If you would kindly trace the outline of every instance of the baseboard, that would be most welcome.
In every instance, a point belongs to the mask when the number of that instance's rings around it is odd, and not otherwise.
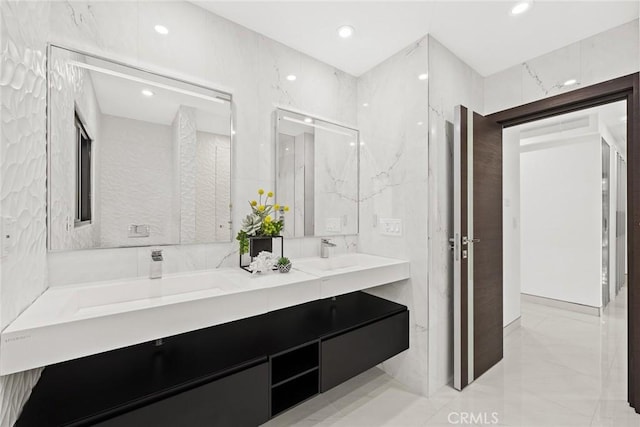
[[[597,316],[601,316],[601,308],[575,303],[544,297],[521,293],[521,300],[524,301],[547,306],[590,315]]]
[[[505,337],[510,333],[519,328],[520,328],[521,324],[521,317],[518,317],[503,328],[503,337]]]

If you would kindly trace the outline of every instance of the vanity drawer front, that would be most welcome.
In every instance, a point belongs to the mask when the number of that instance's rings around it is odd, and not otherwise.
[[[397,354],[409,348],[409,311],[404,311],[368,325],[322,341],[321,346],[321,391],[323,392],[371,368]]]
[[[190,426],[214,426],[253,427],[265,423],[269,418],[269,374],[268,361],[261,364],[233,374],[121,415],[95,425],[101,427],[140,427],[144,426],[163,427]]]

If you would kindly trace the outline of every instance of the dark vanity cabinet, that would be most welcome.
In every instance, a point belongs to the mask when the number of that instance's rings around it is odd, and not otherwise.
[[[369,369],[401,352],[409,347],[408,324],[408,311],[404,311],[373,323],[324,340],[321,344],[322,371],[321,376],[321,391],[323,392]]]
[[[220,325],[167,338],[160,345],[145,343],[49,366],[44,371],[17,423],[16,427],[65,426],[137,427],[142,426],[256,426],[409,348],[409,323],[407,307],[361,292],[355,292],[334,298],[315,301]]]
[[[265,362],[255,366],[179,393],[175,395],[119,415],[94,425],[101,427],[140,427],[144,426],[165,427],[188,426],[256,426],[269,420],[269,391],[267,385],[269,370],[269,364]]]

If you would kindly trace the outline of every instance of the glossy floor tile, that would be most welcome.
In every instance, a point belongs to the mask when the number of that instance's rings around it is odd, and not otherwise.
[[[460,425],[547,426],[552,427],[577,426],[640,427],[640,416],[626,404],[626,288],[608,305],[602,318],[527,302],[522,303],[521,326],[511,331],[504,339],[504,359],[463,391],[459,393],[447,385],[430,398],[418,396],[377,368],[371,370],[271,420],[266,426],[445,426]]]

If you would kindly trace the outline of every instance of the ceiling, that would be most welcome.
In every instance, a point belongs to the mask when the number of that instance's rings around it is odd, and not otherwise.
[[[189,92],[168,86],[160,85],[153,81],[122,75],[111,74],[109,69],[96,66],[105,65],[106,61],[99,61],[92,58],[85,58],[86,63],[96,68],[89,71],[95,94],[102,114],[169,126],[171,126],[180,107],[191,107],[195,110],[196,130],[224,135],[229,135],[231,130],[231,110],[229,102],[220,100],[214,101],[196,96]],[[151,90],[154,96],[148,97],[141,93],[143,89]]]
[[[535,1],[528,12],[514,17],[510,13],[515,1],[327,1],[211,1],[193,1],[204,8],[358,77],[427,33],[432,35],[483,76],[489,75],[530,59],[638,18],[640,6],[638,0],[618,1]],[[337,28],[342,25],[352,25],[356,31],[353,37],[345,40],[337,37]]]

